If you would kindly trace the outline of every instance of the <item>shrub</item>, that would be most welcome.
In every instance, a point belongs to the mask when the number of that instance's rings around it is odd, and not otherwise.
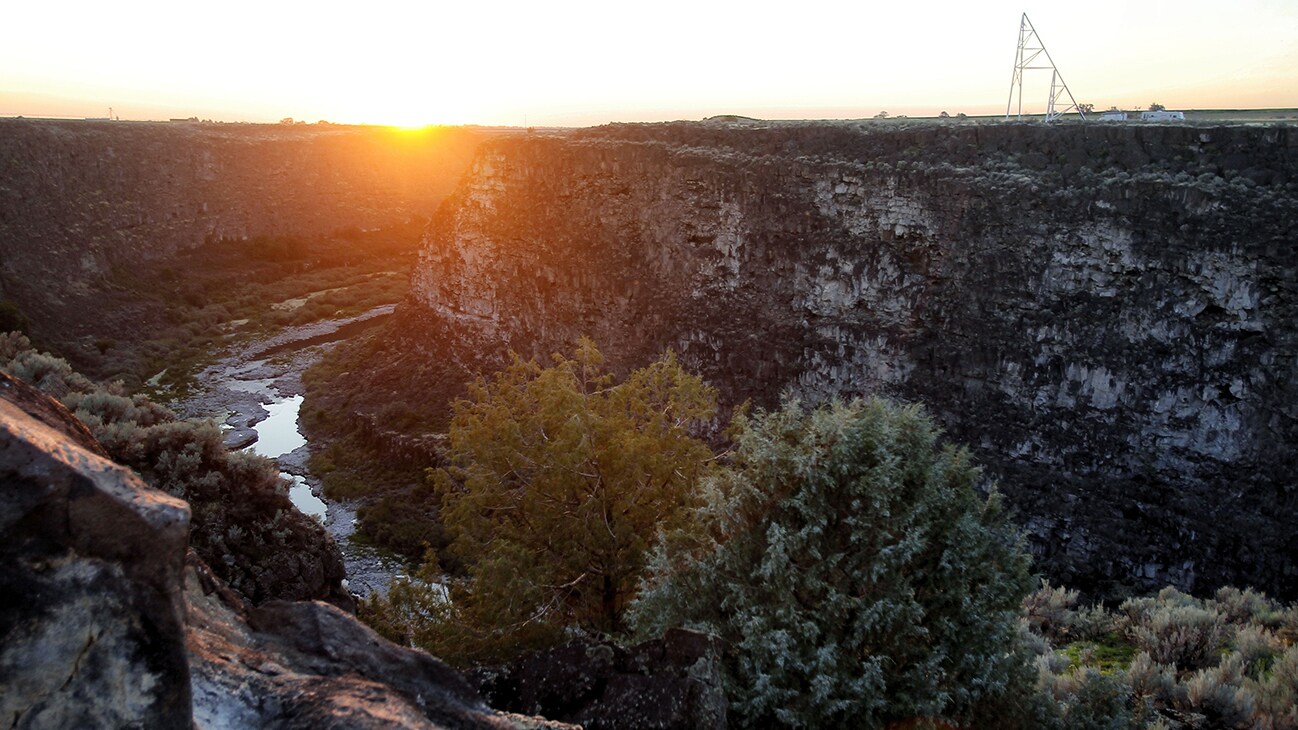
[[[1197,669],[1210,666],[1217,661],[1224,639],[1225,632],[1221,617],[1214,611],[1188,606],[1160,608],[1152,612],[1146,621],[1132,629],[1131,634],[1136,643],[1157,662],[1173,665],[1181,669]]]
[[[1245,624],[1253,622],[1265,621],[1279,610],[1279,605],[1262,594],[1250,589],[1240,590],[1233,587],[1222,587],[1216,593],[1214,599],[1210,602],[1213,608],[1218,611],[1226,622],[1234,624]]]
[[[958,721],[991,722],[989,707],[998,703],[996,724],[1010,726],[1013,698],[1029,696],[1025,652],[1018,642],[1018,606],[1029,587],[1026,556],[1001,512],[999,496],[980,497],[974,487],[979,475],[964,450],[939,446],[939,432],[921,411],[876,400],[805,409],[795,401],[774,412],[736,418],[733,463],[705,482],[705,504],[696,511],[703,537],[681,532],[660,543],[632,616],[641,633],[653,634],[672,626],[687,626],[720,635],[731,646],[725,676],[735,718],[749,726],[878,727],[925,717]]]
[[[18,354],[31,349],[31,341],[20,332],[8,331],[0,331],[0,367],[7,371],[11,362]]]
[[[1276,659],[1285,652],[1285,643],[1269,630],[1255,625],[1249,625],[1238,630],[1233,641],[1233,652],[1249,675],[1255,678],[1268,672]]]
[[[1049,639],[1057,641],[1068,637],[1071,632],[1075,607],[1079,596],[1078,592],[1061,586],[1051,588],[1049,581],[1043,581],[1041,587],[1025,596],[1022,602],[1022,608],[1030,628],[1035,632]]]
[[[1173,665],[1182,671],[1206,668],[1215,665],[1228,638],[1226,621],[1215,609],[1205,606],[1204,602],[1169,587],[1160,591],[1157,598],[1128,599],[1118,609],[1124,617],[1127,635],[1157,663]]]
[[[1282,655],[1275,660],[1269,670],[1258,680],[1249,682],[1255,702],[1256,711],[1259,716],[1268,720],[1272,729],[1279,730],[1298,730],[1298,645],[1288,647]]]
[[[1177,684],[1177,675],[1175,666],[1157,663],[1147,653],[1141,652],[1132,661],[1127,671],[1127,676],[1133,695],[1137,700],[1152,705],[1170,705],[1183,701],[1184,690]]]
[[[45,353],[39,353],[33,350],[25,350],[17,353],[4,368],[9,374],[30,384],[48,394],[60,399],[75,392],[87,392],[94,389],[94,384],[86,378],[75,372],[66,361]]]
[[[1226,660],[1215,668],[1200,670],[1184,681],[1186,707],[1203,714],[1213,727],[1246,727],[1251,726],[1255,708],[1253,695],[1244,685],[1238,662]]]
[[[1084,669],[1060,675],[1048,671],[1043,673],[1041,690],[1049,702],[1046,725],[1075,730],[1124,730],[1132,726],[1132,715],[1129,702],[1130,688],[1123,676],[1105,675],[1091,668]]]

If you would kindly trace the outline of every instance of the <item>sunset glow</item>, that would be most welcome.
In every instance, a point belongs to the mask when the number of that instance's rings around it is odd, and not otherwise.
[[[125,120],[194,116],[231,121],[326,120],[343,123],[569,125],[742,114],[767,118],[866,117],[881,111],[914,115],[1003,113],[1020,13],[1027,10],[1079,101],[1131,109],[1157,100],[1171,108],[1298,107],[1298,4],[1284,0],[1249,0],[1231,5],[1203,1],[1029,5],[1001,0],[985,3],[932,2],[879,4],[812,0],[795,6],[670,0],[645,6],[588,2],[547,3],[439,4],[384,0],[357,7],[235,1],[215,6],[128,0],[122,3],[23,3],[6,8],[0,41],[0,115],[100,117],[112,112]],[[1043,88],[1027,98],[1044,106]]]

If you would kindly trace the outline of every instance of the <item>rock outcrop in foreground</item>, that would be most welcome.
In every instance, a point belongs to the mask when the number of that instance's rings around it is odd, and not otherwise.
[[[428,654],[390,644],[337,607],[321,602],[272,601],[252,609],[187,548],[189,509],[185,503],[146,486],[135,474],[107,460],[88,432],[62,406],[21,383],[3,377],[0,388],[0,725],[18,728],[312,728],[560,728],[564,725],[492,711],[461,676]]]
[[[189,728],[190,688],[184,642],[184,606],[180,589],[190,516],[187,504],[146,486],[136,475],[96,452],[93,440],[66,410],[33,389],[10,379],[0,379],[0,687],[0,725],[22,728],[127,727]]]
[[[201,728],[299,727],[320,730],[359,728],[482,728],[519,730],[568,727],[563,724],[491,711],[461,675],[427,653],[394,645],[336,607],[326,603],[273,601],[249,610],[198,559],[191,559],[185,575],[189,668],[192,681],[194,722]]]
[[[617,369],[637,368],[670,347],[734,404],[749,398],[770,407],[784,391],[809,400],[876,393],[926,404],[955,440],[972,445],[1027,527],[1040,569],[1066,584],[1109,595],[1167,585],[1203,592],[1223,584],[1254,585],[1289,600],[1298,596],[1298,546],[1291,522],[1298,499],[1298,380],[1293,376],[1298,348],[1298,136],[1292,128],[991,125],[709,124],[623,125],[490,143],[430,227],[408,299],[391,328],[396,342],[353,377],[376,403],[444,403],[475,370],[495,368],[513,350],[530,357],[568,349],[579,334],[592,336]]]

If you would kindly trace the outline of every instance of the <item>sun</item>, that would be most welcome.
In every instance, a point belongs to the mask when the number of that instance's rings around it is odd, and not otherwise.
[[[376,94],[365,100],[357,117],[367,123],[388,126],[404,130],[418,130],[431,126],[467,123],[463,111],[452,108],[441,99],[424,97],[413,97],[408,93],[400,93],[394,92],[381,95]]]

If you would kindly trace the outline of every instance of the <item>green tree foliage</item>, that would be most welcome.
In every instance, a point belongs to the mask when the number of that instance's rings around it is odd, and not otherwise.
[[[1002,514],[996,493],[985,499],[974,490],[979,473],[964,450],[939,446],[939,432],[921,411],[876,400],[832,404],[809,410],[794,402],[774,412],[736,418],[733,465],[704,481],[706,504],[697,511],[702,531],[670,536],[655,549],[644,587],[630,613],[633,624],[646,635],[674,626],[688,626],[720,635],[731,647],[725,676],[735,718],[746,726],[874,727],[936,719],[977,725],[999,715],[994,725],[1010,728],[1014,698],[1031,695],[1027,666],[1018,648],[1018,603],[1030,588],[1028,558]]]
[[[370,615],[390,612],[444,623],[444,631],[401,630],[400,640],[438,634],[443,641],[427,648],[450,660],[464,662],[499,657],[518,647],[546,643],[569,625],[614,632],[621,626],[623,610],[638,581],[646,553],[660,528],[681,529],[698,481],[713,457],[709,447],[692,432],[715,413],[714,390],[683,370],[671,353],[618,382],[602,369],[603,357],[591,340],[581,340],[572,359],[556,355],[550,368],[517,359],[497,376],[470,384],[468,398],[455,402],[449,435],[448,466],[429,472],[441,501],[441,518],[453,538],[450,553],[468,567],[468,579],[453,585],[449,607],[370,605]]]

